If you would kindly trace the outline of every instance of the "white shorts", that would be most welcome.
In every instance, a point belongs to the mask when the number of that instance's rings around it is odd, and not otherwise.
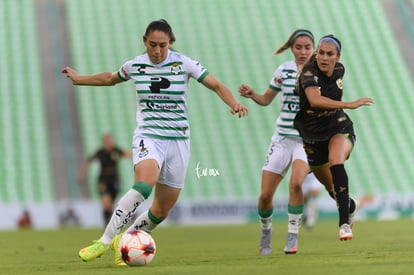
[[[305,179],[302,185],[302,191],[304,196],[308,195],[309,194],[313,191],[320,191],[323,187],[323,186],[317,179],[313,173],[309,173]]]
[[[160,174],[158,180],[159,183],[175,188],[182,189],[184,186],[190,154],[190,140],[166,140],[144,137],[134,136],[132,145],[133,161],[134,165],[135,165],[146,159],[154,159],[157,161],[160,168]]]
[[[269,171],[280,175],[285,176],[288,171],[291,164],[296,160],[302,160],[307,163],[307,157],[303,145],[302,140],[299,138],[277,136],[272,138],[272,141],[269,147],[265,162],[263,166],[262,170]]]

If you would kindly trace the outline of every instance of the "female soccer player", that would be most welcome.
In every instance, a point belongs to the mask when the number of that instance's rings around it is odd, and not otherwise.
[[[279,92],[281,101],[280,114],[276,121],[276,128],[271,140],[265,163],[262,169],[261,191],[258,202],[258,210],[262,231],[260,249],[261,254],[266,255],[272,252],[271,240],[272,236],[273,197],[278,186],[291,166],[292,170],[289,184],[288,223],[288,236],[284,250],[286,254],[293,254],[297,252],[298,234],[304,207],[304,202],[302,190],[302,184],[310,171],[301,139],[297,131],[293,126],[293,120],[299,108],[299,98],[294,92],[297,73],[307,61],[314,51],[314,36],[309,30],[299,29],[291,34],[289,38],[274,54],[279,54],[290,48],[295,60],[285,62],[278,67],[271,78],[269,86],[263,94],[256,94],[252,88],[245,84],[241,85],[239,92],[243,97],[250,98],[260,105],[265,106],[269,105]],[[317,180],[311,176],[310,180]]]
[[[318,44],[318,48],[314,57],[302,70],[298,83],[298,91],[300,98],[300,109],[295,118],[294,125],[302,137],[309,164],[313,172],[320,182],[324,184],[327,190],[333,190],[339,213],[339,240],[352,240],[352,217],[356,208],[356,203],[349,196],[348,176],[344,167],[345,160],[349,157],[355,142],[355,135],[352,121],[342,109],[354,109],[374,103],[373,98],[361,98],[355,101],[349,102],[342,101],[343,91],[343,84],[342,80],[345,70],[344,66],[339,61],[341,53],[341,43],[334,35],[328,35],[321,38]]]
[[[101,203],[103,210],[103,214],[106,226],[110,220],[112,214],[114,202],[120,190],[120,177],[118,169],[118,163],[122,157],[127,158],[131,158],[131,152],[120,148],[116,145],[112,134],[108,133],[103,136],[102,147],[97,150],[83,162],[79,172],[78,179],[80,184],[85,184],[85,177],[91,162],[98,160],[100,165],[100,171],[98,177],[98,191],[101,199]]]
[[[78,75],[70,66],[61,70],[72,80],[73,85],[85,85],[108,86],[129,80],[134,80],[136,91],[137,113],[137,127],[134,133],[132,145],[135,179],[134,185],[120,200],[114,211],[111,219],[100,239],[91,245],[80,250],[78,255],[85,261],[90,261],[103,255],[113,240],[112,247],[116,247],[117,238],[114,238],[130,221],[140,203],[147,199],[155,186],[154,198],[150,209],[138,217],[127,231],[139,229],[150,232],[166,218],[170,210],[175,204],[184,185],[190,152],[190,136],[189,123],[187,115],[187,91],[190,78],[195,79],[209,89],[215,92],[230,108],[231,114],[238,114],[238,118],[247,115],[248,109],[237,101],[229,89],[220,82],[198,62],[178,52],[170,50],[175,38],[172,28],[165,19],[150,22],[143,37],[143,42],[146,48],[146,52],[123,64],[117,72],[104,72],[92,75]],[[121,256],[116,254],[115,264],[122,264]]]

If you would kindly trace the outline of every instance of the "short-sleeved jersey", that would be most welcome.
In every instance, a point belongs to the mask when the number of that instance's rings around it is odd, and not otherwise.
[[[299,109],[299,97],[294,91],[296,85],[297,69],[297,64],[293,61],[287,61],[279,66],[274,73],[272,78],[268,87],[276,92],[280,92],[280,98],[281,104],[280,109],[280,113],[276,121],[276,126],[274,134],[272,139],[275,139],[277,135],[281,136],[285,136],[294,137],[300,138],[298,131],[295,129],[293,124],[295,116]]]
[[[146,53],[138,56],[123,65],[118,72],[118,76],[125,81],[131,79],[134,81],[136,90],[136,99],[137,111],[136,115],[137,127],[135,130],[135,135],[139,136],[163,139],[188,139],[190,135],[189,130],[189,126],[187,104],[187,94],[190,77],[202,82],[209,72],[198,62],[189,58],[178,52],[168,50],[167,58],[161,64],[153,64]]]
[[[343,91],[343,84],[342,79],[345,72],[345,68],[341,63],[337,62],[332,76],[328,77],[319,70],[316,61],[315,61],[305,65],[299,78],[298,92],[300,97],[300,110],[296,115],[294,124],[304,140],[319,141],[328,140],[331,136],[345,128],[353,125],[353,123],[346,113],[341,109],[330,109],[312,108],[305,94],[305,89],[309,87],[320,87],[321,95],[331,99],[339,101],[342,99]]]
[[[100,170],[98,180],[108,182],[106,181],[113,182],[118,181],[119,177],[118,169],[117,164],[122,157],[124,153],[120,148],[114,147],[109,151],[102,149],[97,150],[94,154],[89,157],[88,160],[90,162],[94,160],[98,160],[100,164]]]

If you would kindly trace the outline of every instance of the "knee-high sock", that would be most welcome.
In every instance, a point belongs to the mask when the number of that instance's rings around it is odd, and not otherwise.
[[[339,225],[349,222],[349,211],[350,206],[348,182],[348,177],[343,164],[338,164],[330,167],[331,174],[333,179],[335,196],[337,204],[339,215]]]
[[[140,215],[134,222],[126,231],[127,232],[132,232],[138,230],[142,230],[148,233],[150,233],[165,219],[161,218],[158,218],[153,215],[150,209]]]
[[[288,204],[288,233],[291,233],[298,234],[301,223],[301,219],[303,214],[304,206],[305,205],[299,205],[295,206]]]
[[[261,225],[261,229],[267,230],[272,228],[272,222],[273,208],[272,208],[268,210],[258,210],[260,225]]]
[[[351,213],[355,210],[356,206],[354,199],[350,199],[352,198],[350,196],[349,208],[349,212]],[[328,194],[329,192],[330,197],[336,201],[336,199],[333,191],[329,191]]]
[[[124,194],[119,201],[117,206],[114,211],[110,220],[106,227],[102,236],[100,239],[104,244],[110,244],[112,240],[116,235],[122,231],[125,226],[129,224],[131,219],[135,213],[139,205],[151,194],[152,188],[149,184],[142,182],[137,182],[131,189]]]

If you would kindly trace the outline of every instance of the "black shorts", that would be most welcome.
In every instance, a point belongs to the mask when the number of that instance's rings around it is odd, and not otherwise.
[[[315,141],[303,140],[304,148],[307,155],[308,163],[310,167],[318,167],[323,166],[329,162],[329,152],[328,147],[330,139],[322,141]],[[349,129],[348,127],[347,131],[336,134],[341,134],[348,138],[351,142],[353,146],[356,141],[356,137],[352,127]]]
[[[119,181],[104,181],[102,180],[98,182],[98,191],[100,195],[101,196],[105,195],[109,195],[114,201],[119,192],[119,188],[120,186]]]

